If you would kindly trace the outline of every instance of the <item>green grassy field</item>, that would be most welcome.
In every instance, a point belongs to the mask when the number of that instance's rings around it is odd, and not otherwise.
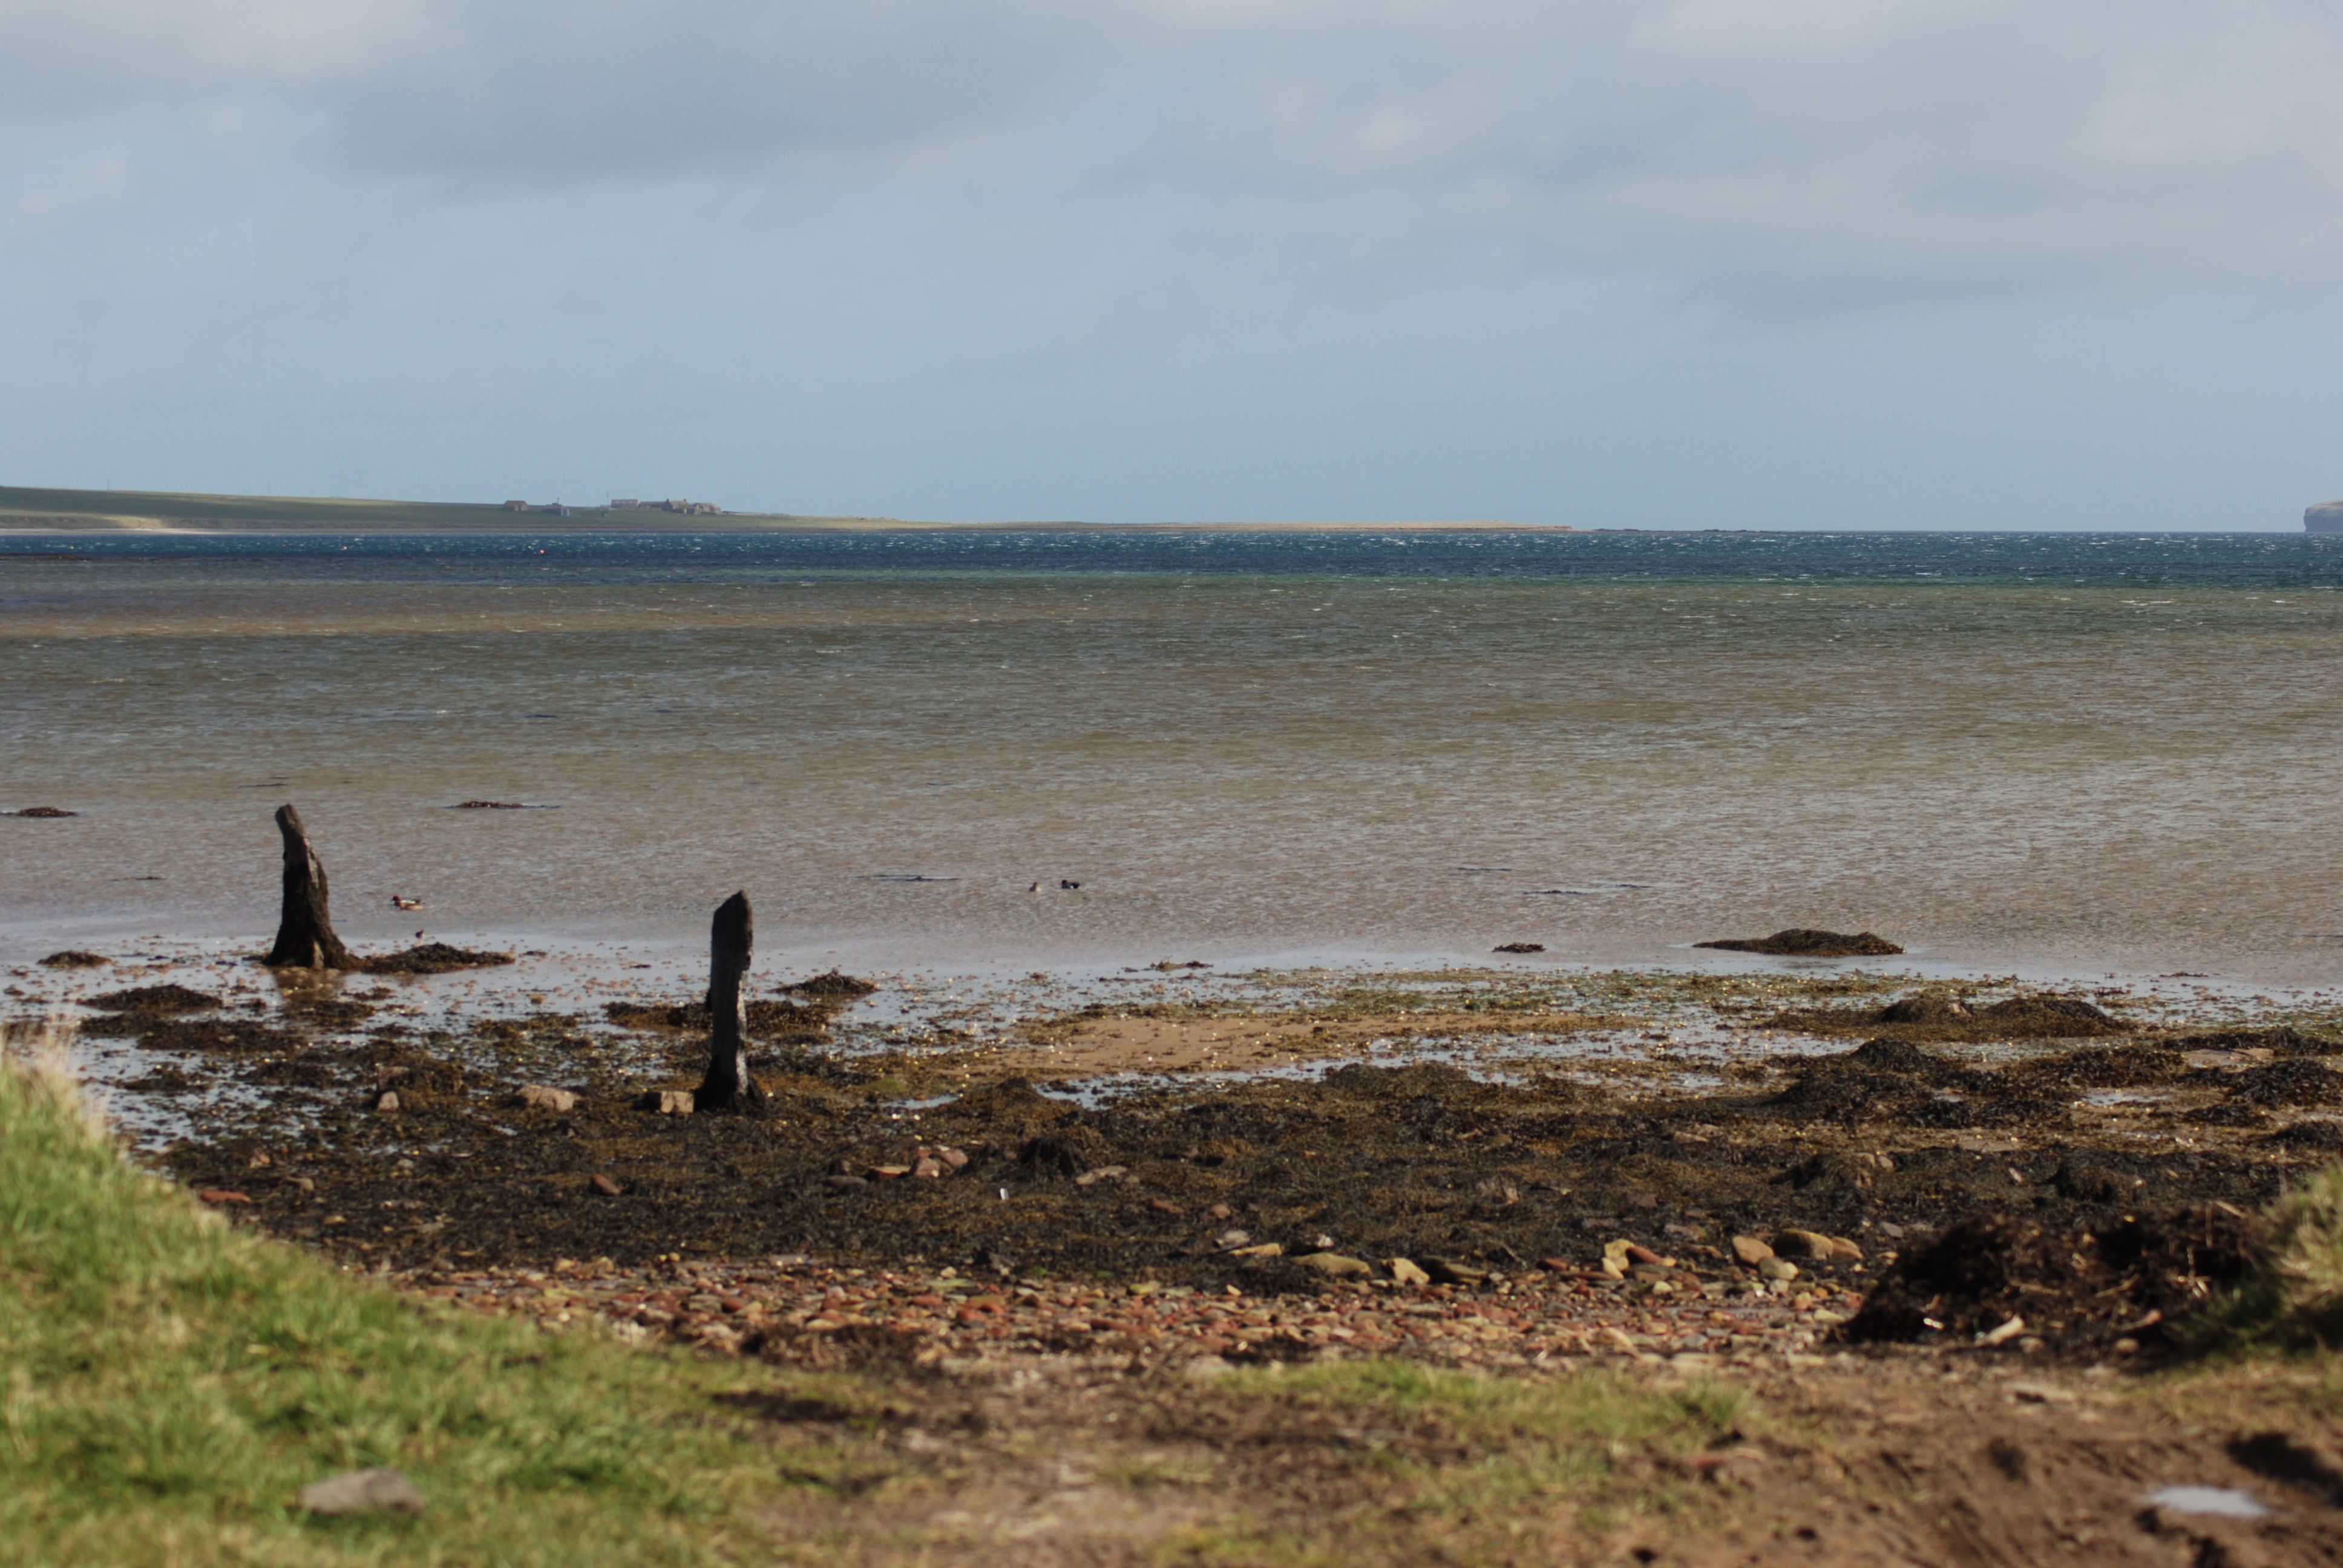
[[[508,511],[499,503],[463,504],[327,498],[258,497],[0,487],[0,530],[49,529],[94,530],[298,531],[332,533],[559,531],[709,531],[722,529],[851,528],[897,526],[894,519],[748,514],[695,517],[655,511],[574,507],[571,517]]]
[[[743,1498],[821,1484],[800,1454],[783,1465],[752,1424],[719,1402],[760,1370],[703,1358],[643,1352],[585,1337],[552,1338],[520,1322],[458,1319],[219,1223],[184,1193],[125,1165],[55,1081],[0,1065],[0,1560],[23,1563],[161,1564],[264,1563],[679,1563],[705,1560]],[[310,1519],[295,1506],[301,1486],[338,1472],[383,1464],[405,1471],[429,1504],[421,1518]]]

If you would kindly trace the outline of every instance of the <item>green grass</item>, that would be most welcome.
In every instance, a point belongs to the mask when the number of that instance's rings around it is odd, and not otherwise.
[[[756,1370],[428,1310],[294,1251],[230,1230],[172,1188],[126,1165],[58,1081],[0,1063],[0,1559],[11,1563],[170,1564],[665,1564],[700,1562],[725,1543],[730,1513],[751,1494],[818,1481],[716,1402]],[[398,1467],[417,1482],[430,1504],[421,1519],[311,1520],[294,1506],[299,1487],[333,1473],[373,1464]]]
[[[0,487],[0,528],[30,527],[106,529],[155,524],[228,531],[314,531],[341,533],[447,531],[558,533],[583,528],[632,531],[705,531],[745,528],[852,527],[888,523],[892,519],[795,517],[783,514],[734,514],[727,517],[690,516],[653,511],[608,511],[584,502],[573,503],[573,518],[508,512],[498,499],[473,504],[331,498],[268,497]]]

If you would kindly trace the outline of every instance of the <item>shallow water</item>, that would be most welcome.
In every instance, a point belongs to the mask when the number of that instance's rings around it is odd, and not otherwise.
[[[0,960],[146,936],[264,940],[275,920],[275,805],[298,801],[333,873],[337,920],[350,938],[669,942],[694,953],[714,902],[741,886],[758,903],[762,964],[988,965],[1480,955],[1506,940],[1545,942],[1544,962],[1702,962],[1683,943],[1795,924],[1881,930],[1932,966],[2064,973],[2197,971],[2269,985],[2328,985],[2343,967],[2343,898],[2332,875],[2343,695],[2335,675],[2343,541],[2277,537],[1063,534],[359,539],[8,538],[0,552],[0,805],[67,807],[77,819],[0,821]],[[476,797],[559,809],[451,811]]]

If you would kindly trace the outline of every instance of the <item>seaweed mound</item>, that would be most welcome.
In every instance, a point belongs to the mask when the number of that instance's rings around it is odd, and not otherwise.
[[[2073,999],[2053,996],[2029,995],[2014,997],[1976,1010],[1975,1017],[1980,1031],[2008,1039],[2082,1037],[2126,1032],[2124,1024],[2094,1005]]]
[[[2231,1103],[2261,1107],[2324,1105],[2343,1100],[2343,1075],[2314,1061],[2296,1060],[2275,1062],[2236,1074],[2230,1094]]]
[[[1837,1064],[1865,1068],[1874,1071],[1892,1073],[1923,1073],[1940,1070],[1950,1065],[1943,1059],[1906,1040],[1884,1036],[1868,1041],[1853,1050],[1825,1059],[1816,1065]]]
[[[1835,957],[1894,955],[1903,953],[1906,950],[1872,932],[1847,934],[1814,929],[1788,928],[1764,938],[1719,940],[1694,943],[1697,948],[1783,956]]]
[[[11,811],[4,814],[14,817],[26,819],[51,819],[71,818],[80,815],[75,811],[50,806],[37,806]]]
[[[102,955],[77,950],[65,950],[47,956],[37,961],[45,968],[67,969],[104,967],[111,963],[111,960]]]
[[[1966,1022],[1975,1015],[1962,1000],[1937,993],[1923,993],[1899,1000],[1880,1010],[1875,1016],[1875,1020],[1884,1023],[1919,1024],[1939,1024]]]
[[[744,1017],[749,1032],[761,1038],[820,1038],[826,1026],[821,1010],[778,999],[757,999],[744,1004]],[[704,1031],[710,1027],[711,1016],[705,1001],[669,1004],[613,1002],[605,1005],[605,1014],[614,1023],[625,1029]]]
[[[2167,1048],[2176,1050],[2267,1050],[2278,1056],[2308,1056],[2343,1053],[2343,1044],[2289,1027],[2243,1029],[2205,1032],[2176,1038],[2165,1042]]]
[[[2187,1067],[2172,1053],[2151,1046],[2124,1045],[2080,1050],[2033,1060],[2010,1070],[2015,1073],[2044,1084],[2076,1089],[2132,1088],[2168,1082],[2185,1074]]]
[[[129,1014],[174,1014],[219,1008],[222,1004],[219,998],[175,984],[164,984],[117,990],[85,1000],[85,1005],[102,1011]]]
[[[161,1019],[138,1032],[138,1047],[146,1050],[196,1052],[223,1051],[287,1051],[298,1048],[303,1042],[297,1035],[249,1020],[196,1020]]]
[[[459,949],[446,943],[431,942],[365,960],[360,967],[365,972],[422,975],[450,972],[468,969],[504,965],[515,962],[512,954]]]
[[[805,997],[822,1000],[854,1000],[875,993],[879,988],[876,984],[835,970],[782,988]]]
[[[2263,1229],[2260,1221],[2217,1203],[2127,1218],[2103,1236],[2066,1231],[2013,1216],[1988,1212],[1965,1218],[1892,1266],[1842,1332],[1855,1342],[1963,1339],[1994,1331],[2015,1318],[2023,1320],[2025,1332],[2057,1342],[2086,1344],[2129,1333],[2168,1341],[2171,1329],[2217,1289],[2243,1279],[2252,1267]]]

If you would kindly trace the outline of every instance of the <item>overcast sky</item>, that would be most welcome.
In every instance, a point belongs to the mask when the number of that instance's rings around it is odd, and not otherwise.
[[[734,507],[969,519],[1505,518],[1577,525],[2298,528],[2301,508],[2343,490],[2343,6],[2323,0],[0,0],[0,482],[481,499],[688,495]]]

